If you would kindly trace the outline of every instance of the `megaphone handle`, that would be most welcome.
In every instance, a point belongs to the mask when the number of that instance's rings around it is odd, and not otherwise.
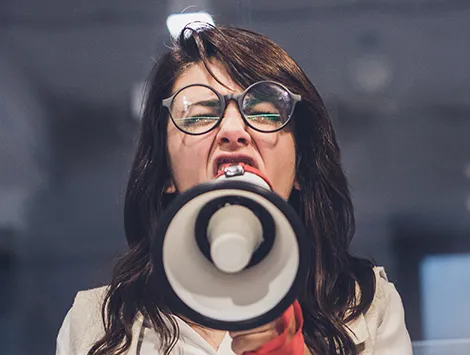
[[[303,317],[301,308],[299,303],[297,300],[281,315],[282,333],[277,337],[265,344],[255,351],[245,352],[244,355],[304,355],[304,338],[302,333],[303,321]],[[293,316],[295,317],[296,331],[294,335],[288,340],[289,324]]]

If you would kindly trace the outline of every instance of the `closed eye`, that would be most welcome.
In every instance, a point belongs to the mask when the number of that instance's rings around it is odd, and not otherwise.
[[[250,120],[257,121],[278,121],[280,118],[280,114],[276,113],[258,113],[254,114],[246,115],[245,117]]]

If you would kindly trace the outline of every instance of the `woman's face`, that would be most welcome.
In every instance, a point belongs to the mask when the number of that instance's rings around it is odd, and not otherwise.
[[[182,192],[191,188],[198,184],[214,179],[220,165],[224,161],[249,161],[268,178],[275,192],[285,199],[288,198],[294,184],[295,176],[295,146],[293,133],[286,128],[274,133],[264,133],[255,131],[245,124],[238,109],[236,102],[232,100],[228,103],[220,125],[208,133],[196,136],[186,134],[177,129],[170,119],[167,126],[168,143],[168,149],[174,185],[177,190]],[[223,95],[231,93],[239,93],[243,91],[230,77],[220,62],[214,61],[209,66],[217,78],[229,88],[220,85],[207,71],[202,63],[193,64],[180,75],[173,88],[173,92],[187,85],[196,83],[209,85]]]

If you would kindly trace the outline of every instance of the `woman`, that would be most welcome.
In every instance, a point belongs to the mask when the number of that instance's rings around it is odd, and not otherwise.
[[[58,354],[140,354],[180,352],[187,354],[239,354],[257,349],[279,338],[279,320],[252,331],[227,334],[223,332],[202,327],[169,313],[165,299],[147,281],[159,273],[150,263],[149,246],[151,237],[158,226],[159,217],[173,195],[214,178],[222,163],[242,161],[256,167],[269,179],[274,191],[295,207],[309,233],[314,260],[299,299],[303,315],[302,338],[302,352],[314,354],[411,354],[411,345],[404,321],[401,299],[381,268],[375,268],[369,261],[351,256],[347,251],[354,232],[354,216],[346,180],[340,164],[340,155],[334,132],[325,107],[318,93],[303,71],[280,47],[261,35],[242,29],[208,26],[198,30],[185,29],[171,51],[164,55],[155,67],[150,81],[142,125],[140,141],[130,176],[125,203],[125,226],[129,249],[116,265],[110,287],[79,292],[72,308],[67,315],[58,337]],[[251,85],[268,85],[273,95],[280,95],[285,102],[285,112],[269,120],[237,102],[224,95],[244,93]],[[192,114],[186,100],[203,92],[217,98],[215,113],[211,110],[211,119],[181,119]],[[301,323],[296,319],[287,325],[290,340]]]

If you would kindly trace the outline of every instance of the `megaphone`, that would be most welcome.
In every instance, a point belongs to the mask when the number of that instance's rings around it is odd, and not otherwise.
[[[234,331],[253,329],[276,319],[295,301],[307,275],[310,262],[309,244],[303,224],[294,209],[283,199],[273,192],[267,179],[258,170],[246,165],[240,164],[225,167],[223,173],[214,180],[197,186],[178,195],[159,218],[159,225],[151,245],[151,260],[156,270],[161,270],[168,287],[163,292],[170,311],[183,316],[198,324],[215,329]]]

